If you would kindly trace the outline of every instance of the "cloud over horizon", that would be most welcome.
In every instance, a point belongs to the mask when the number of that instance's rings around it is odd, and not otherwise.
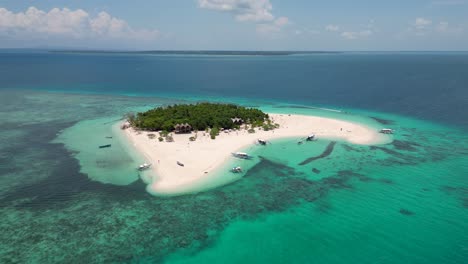
[[[270,12],[273,8],[269,0],[198,0],[198,6],[201,8],[214,10],[222,12],[228,12],[234,15],[236,20],[242,22],[252,22],[256,23],[256,31],[261,34],[278,33],[287,25],[291,23],[287,17],[283,16],[277,18]]]
[[[124,20],[112,16],[106,12],[101,12],[94,16],[81,9],[71,10],[67,8],[53,8],[49,11],[44,11],[31,6],[24,12],[15,13],[4,8],[0,8],[0,35],[9,39],[22,38],[26,37],[30,39],[47,39],[51,38],[60,39],[72,39],[76,40],[97,39],[104,41],[113,40],[131,40],[150,41],[156,39],[159,34],[158,30],[140,29],[134,29]]]
[[[200,8],[216,10],[216,11],[227,12],[232,13],[238,21],[246,21],[261,22],[270,21],[274,20],[274,16],[271,12],[272,6],[269,0],[198,0],[198,4]]]

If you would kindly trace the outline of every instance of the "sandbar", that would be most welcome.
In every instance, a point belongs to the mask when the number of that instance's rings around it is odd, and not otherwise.
[[[383,144],[391,142],[392,136],[380,134],[378,130],[362,124],[324,117],[292,114],[269,114],[270,118],[281,127],[266,132],[256,127],[256,133],[249,133],[244,129],[227,132],[221,131],[214,141],[207,132],[201,131],[197,132],[197,138],[195,142],[188,139],[196,133],[184,134],[173,134],[174,142],[158,142],[159,132],[137,131],[132,128],[122,130],[131,145],[148,160],[152,165],[146,174],[147,190],[151,193],[157,195],[177,195],[196,191],[200,191],[200,186],[193,188],[201,183],[209,181],[213,177],[223,177],[213,172],[228,160],[233,158],[231,153],[239,151],[261,139],[270,141],[275,139],[296,137],[303,138],[313,133],[319,138],[342,140],[350,143],[364,145]],[[156,134],[156,138],[151,139],[146,135],[150,133]],[[184,164],[184,166],[177,165],[178,161]],[[219,181],[221,185],[229,182]]]

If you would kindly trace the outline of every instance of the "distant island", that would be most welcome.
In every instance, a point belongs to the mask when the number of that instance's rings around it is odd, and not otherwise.
[[[163,107],[159,107],[134,115],[130,114],[127,118],[131,125],[135,128],[150,131],[160,131],[180,133],[189,133],[193,130],[198,131],[206,131],[210,130],[213,138],[217,135],[220,130],[229,129],[239,129],[241,125],[250,125],[250,128],[261,127],[265,130],[270,130],[278,126],[270,120],[269,115],[258,109],[252,108],[248,108],[232,104],[211,103],[205,102],[206,103],[188,104],[179,104]]]
[[[230,56],[284,56],[289,55],[312,54],[330,54],[343,53],[338,51],[246,51],[224,50],[159,50],[137,51],[129,51],[95,50],[52,50],[49,52],[56,53],[100,53],[123,54],[128,54],[169,55],[207,55]]]

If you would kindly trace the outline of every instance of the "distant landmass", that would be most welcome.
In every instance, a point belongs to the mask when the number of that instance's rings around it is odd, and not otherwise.
[[[160,50],[138,51],[117,51],[95,50],[52,50],[49,52],[60,53],[101,53],[124,54],[145,54],[168,55],[228,55],[237,56],[241,55],[250,56],[282,56],[286,55],[309,54],[326,54],[343,53],[338,51],[243,51],[221,50]]]

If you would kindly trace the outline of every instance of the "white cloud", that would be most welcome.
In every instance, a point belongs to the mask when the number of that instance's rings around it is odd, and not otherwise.
[[[80,9],[75,10],[54,8],[47,12],[30,6],[25,12],[14,13],[4,8],[0,8],[0,34],[6,34],[10,37],[26,37],[30,39],[41,38],[55,37],[79,39],[88,39],[92,38],[105,39],[124,39],[151,40],[156,38],[159,34],[157,30],[137,30],[130,27],[126,21],[112,16],[105,12],[101,12],[96,16],[92,16],[84,10]]]
[[[420,17],[418,17],[411,23],[409,29],[408,27],[408,31],[413,33],[418,36],[423,36],[430,32],[432,28],[432,20]]]
[[[233,14],[237,21],[246,22],[252,22],[256,23],[256,32],[264,34],[279,32],[287,25],[291,23],[288,18],[283,16],[277,18],[270,12],[273,8],[269,0],[198,0],[198,6],[201,8],[214,10],[222,12],[227,12]]]
[[[325,29],[326,31],[335,32],[340,30],[339,26],[331,24],[330,24],[326,26]]]
[[[274,16],[271,12],[272,6],[269,0],[198,0],[198,4],[200,8],[210,9],[219,11],[232,13],[238,21],[248,21],[261,22],[270,21],[274,20]]]
[[[341,35],[343,38],[350,39],[350,40],[359,38],[364,37],[368,37],[374,33],[370,30],[363,30],[361,31],[346,31],[341,33]]]
[[[416,18],[414,22],[410,24],[409,28],[407,30],[408,32],[413,34],[417,36],[425,36],[436,33],[439,34],[450,35],[455,36],[459,35],[463,33],[463,28],[459,25],[454,26],[449,24],[449,22],[445,21],[440,21],[437,23],[429,19],[421,18]]]
[[[431,25],[432,23],[432,21],[424,18],[419,17],[418,19],[417,17],[413,25],[413,26],[418,29],[423,29]]]

